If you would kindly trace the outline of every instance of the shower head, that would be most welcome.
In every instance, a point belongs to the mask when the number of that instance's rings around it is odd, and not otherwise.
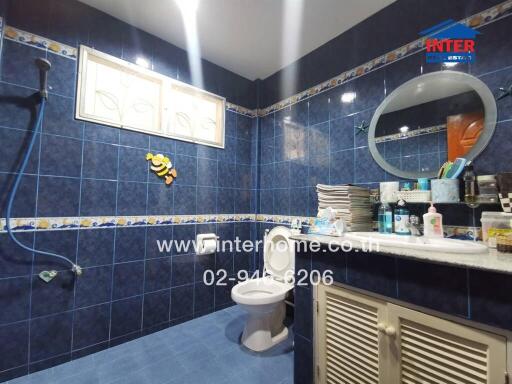
[[[42,58],[37,58],[35,61],[37,68],[38,66],[40,77],[40,94],[42,98],[48,99],[48,71],[49,71],[51,67],[51,63],[47,60]]]

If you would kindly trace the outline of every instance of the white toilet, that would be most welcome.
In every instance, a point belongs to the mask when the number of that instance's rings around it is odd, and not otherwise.
[[[294,241],[290,239],[291,230],[285,227],[280,226],[272,229],[266,236],[264,242],[264,277],[245,281],[234,286],[231,292],[232,299],[249,313],[242,337],[242,343],[251,350],[260,352],[268,349],[287,338],[288,330],[283,323],[285,316],[286,308],[284,300],[287,293],[293,288],[293,284],[289,282],[292,278],[295,265],[295,248]]]

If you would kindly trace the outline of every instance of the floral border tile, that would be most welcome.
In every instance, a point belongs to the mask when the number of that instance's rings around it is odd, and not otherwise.
[[[57,54],[61,56],[73,59],[77,59],[77,49],[75,48],[35,34],[30,33],[7,25],[4,32],[4,38],[13,41]]]
[[[258,110],[258,116],[264,116],[311,97],[317,94],[333,88],[396,61],[425,49],[425,37],[423,37],[411,42],[371,60],[355,68],[346,71],[328,80],[290,97],[280,101],[268,107]],[[473,28],[478,28],[504,17],[512,14],[512,0],[508,0],[504,2],[479,13],[468,17],[459,22]]]
[[[258,116],[257,112],[258,112],[255,108],[254,110],[247,108],[243,107],[232,103],[226,102],[226,108],[227,110],[253,118]]]
[[[218,215],[159,215],[137,216],[106,216],[84,217],[55,217],[33,218],[12,218],[12,225],[13,231],[38,231],[61,230],[86,229],[118,227],[157,226],[174,225],[212,223],[237,222],[252,222],[256,219],[254,214],[220,214]],[[0,232],[6,233],[6,221],[4,217],[0,221]]]

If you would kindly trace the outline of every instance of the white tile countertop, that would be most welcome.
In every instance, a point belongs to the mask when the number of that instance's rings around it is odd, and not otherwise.
[[[293,240],[332,246],[334,252],[336,252],[335,248],[343,247],[344,250],[349,251],[350,245],[354,252],[367,252],[392,255],[399,257],[455,266],[507,273],[512,273],[512,253],[501,253],[494,249],[489,248],[486,252],[476,254],[454,253],[436,252],[398,247],[387,245],[379,245],[373,244],[371,249],[368,249],[368,243],[364,244],[356,240],[350,239],[343,236],[337,237],[309,234],[291,235]],[[330,250],[323,247],[321,252],[327,252]]]

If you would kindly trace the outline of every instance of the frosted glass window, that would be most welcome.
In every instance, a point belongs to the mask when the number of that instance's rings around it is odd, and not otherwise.
[[[224,116],[225,102],[223,98],[141,67],[81,45],[80,54],[80,64],[77,89],[77,100],[76,117],[83,120],[182,140],[195,142],[217,147],[224,148]]]

